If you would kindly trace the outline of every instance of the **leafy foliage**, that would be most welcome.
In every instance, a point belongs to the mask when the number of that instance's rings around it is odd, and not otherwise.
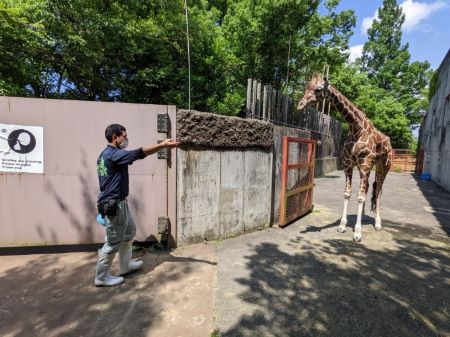
[[[325,65],[329,65],[332,82],[350,98],[365,110],[378,128],[391,136],[396,147],[406,147],[411,141],[411,128],[419,123],[427,107],[428,86],[431,73],[428,62],[411,62],[407,44],[401,45],[401,27],[404,21],[404,15],[395,0],[384,0],[372,27],[369,31],[362,58],[355,64],[348,64],[348,45],[357,19],[352,10],[336,11],[340,0],[188,0],[192,75],[191,82],[191,108],[232,115],[244,112],[247,77],[257,78],[298,97],[302,94],[304,84],[314,71],[322,71]],[[0,0],[0,95],[8,95],[164,104],[175,104],[180,107],[188,107],[188,76],[186,30],[184,0],[158,0],[150,1],[126,0]]]

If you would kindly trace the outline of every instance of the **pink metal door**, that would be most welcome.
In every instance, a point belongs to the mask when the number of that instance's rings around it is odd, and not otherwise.
[[[134,149],[144,145],[155,144],[160,140],[169,137],[175,138],[176,122],[176,106],[116,103],[8,97],[0,97],[0,123],[11,125],[38,126],[43,128],[43,173],[16,173],[0,172],[0,247],[99,243],[104,240],[104,228],[96,222],[96,201],[99,191],[96,164],[97,157],[107,143],[104,134],[105,126],[118,122],[126,127],[129,139],[129,148]],[[161,217],[169,217],[170,225],[169,242],[176,241],[176,166],[176,150],[172,150],[171,160],[159,159],[156,154],[134,163],[129,167],[130,179],[130,187],[129,204],[138,226],[136,239],[140,241],[150,241],[162,239],[158,224]],[[172,123],[168,132],[158,132],[158,118],[160,114],[168,115]]]

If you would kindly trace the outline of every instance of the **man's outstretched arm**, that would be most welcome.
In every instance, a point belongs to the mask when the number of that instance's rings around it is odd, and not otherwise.
[[[158,144],[154,145],[143,146],[142,149],[145,155],[147,156],[155,153],[164,148],[173,148],[180,144],[176,141],[172,139],[167,139],[162,142]]]

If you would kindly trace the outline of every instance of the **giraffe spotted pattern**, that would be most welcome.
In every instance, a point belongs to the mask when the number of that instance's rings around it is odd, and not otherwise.
[[[376,212],[375,229],[381,230],[380,202],[383,184],[392,162],[392,149],[389,137],[377,130],[362,110],[360,109],[328,82],[328,79],[323,79],[320,74],[314,74],[306,88],[305,93],[298,106],[299,111],[309,103],[315,103],[326,99],[333,104],[337,111],[339,111],[349,126],[349,133],[343,147],[343,162],[346,179],[346,184],[344,192],[344,209],[338,231],[345,232],[347,224],[347,209],[352,190],[352,177],[354,166],[358,169],[360,177],[360,183],[357,196],[358,202],[358,211],[354,234],[354,241],[361,241],[362,237],[361,228],[361,221],[364,210],[365,201],[369,186],[369,178],[372,167],[376,166],[376,174],[371,201],[372,205],[371,210]]]

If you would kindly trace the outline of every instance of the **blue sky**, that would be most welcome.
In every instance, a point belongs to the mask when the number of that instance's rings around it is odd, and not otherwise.
[[[402,27],[403,35],[403,44],[409,43],[409,49],[411,56],[411,61],[428,61],[433,69],[436,69],[442,61],[450,47],[450,0],[398,0],[397,3],[402,6],[405,17],[405,22]],[[353,9],[357,17],[357,21],[353,36],[350,41],[351,57],[359,56],[362,49],[362,45],[367,41],[367,28],[370,27],[372,19],[375,15],[377,10],[382,4],[382,0],[372,0],[368,1],[360,0],[341,0],[337,10]]]

